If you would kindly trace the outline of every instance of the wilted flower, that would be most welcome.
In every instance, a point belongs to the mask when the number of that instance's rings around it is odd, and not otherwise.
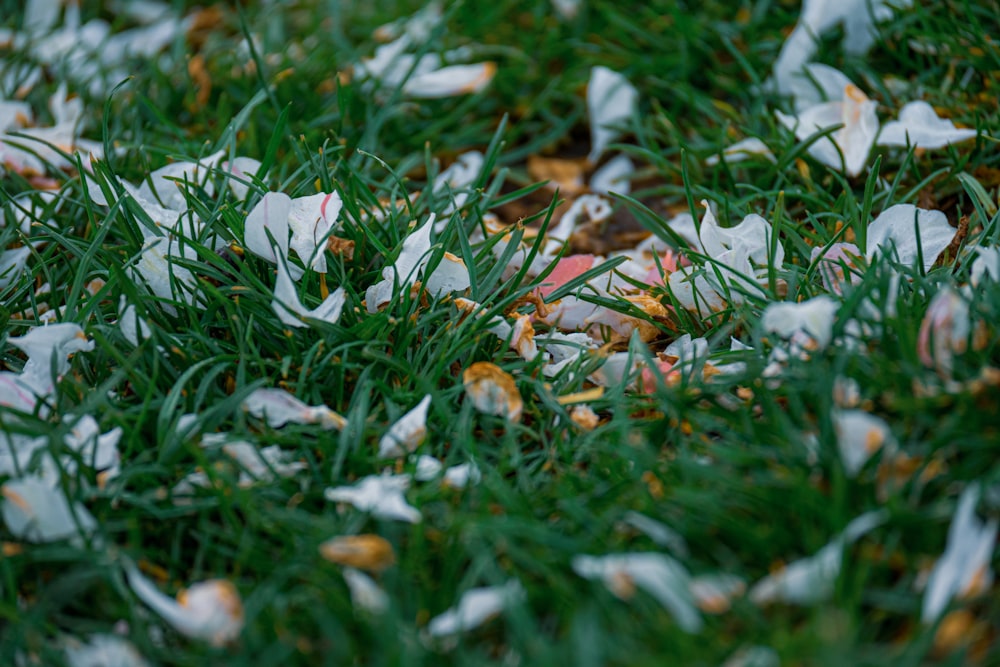
[[[192,638],[207,641],[214,645],[220,646],[237,638],[241,632],[244,624],[243,604],[236,588],[229,580],[215,579],[198,583],[180,591],[175,600],[160,592],[154,584],[141,574],[134,564],[126,563],[125,570],[129,584],[136,596],[152,609],[180,633]]]

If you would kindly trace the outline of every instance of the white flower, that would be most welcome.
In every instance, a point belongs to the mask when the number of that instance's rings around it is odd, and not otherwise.
[[[691,577],[680,563],[666,555],[654,553],[630,553],[602,556],[576,555],[572,561],[572,568],[580,576],[587,579],[602,581],[613,594],[624,599],[630,598],[636,586],[651,595],[669,611],[683,630],[690,633],[696,633],[702,628],[703,622],[690,589]]]
[[[633,116],[638,96],[636,89],[620,74],[602,66],[592,67],[587,90],[587,105],[591,129],[591,151],[587,159],[594,164],[599,160],[607,145],[617,137],[619,132],[614,126],[623,124]]]
[[[841,568],[845,546],[849,545],[885,521],[885,512],[877,511],[864,514],[851,521],[842,533],[812,556],[791,563],[778,572],[767,576],[754,585],[749,594],[750,600],[759,605],[780,601],[792,604],[809,605],[826,600],[832,593]]]
[[[81,535],[89,535],[96,530],[97,522],[85,507],[77,502],[70,502],[62,488],[38,477],[29,476],[18,479],[9,480],[0,487],[0,494],[3,498],[2,515],[9,531],[16,538],[36,542],[48,542],[66,539],[79,543]]]
[[[431,246],[430,235],[434,225],[435,214],[431,214],[426,222],[408,236],[403,242],[400,253],[395,262],[382,270],[383,279],[366,289],[366,308],[370,314],[376,313],[381,306],[391,301],[394,293],[394,286],[398,284],[402,288],[408,288],[414,284],[429,259],[429,253]]]
[[[342,287],[329,294],[319,306],[311,310],[307,309],[299,300],[296,288],[284,259],[279,259],[278,264],[278,270],[272,307],[281,322],[291,327],[306,327],[310,326],[303,318],[321,321],[330,324],[334,324],[339,320],[342,309],[346,301],[346,290]]]
[[[237,638],[241,632],[244,624],[243,604],[236,588],[229,580],[216,579],[197,583],[178,593],[177,600],[172,599],[159,591],[154,584],[141,574],[134,564],[128,563],[125,567],[128,582],[136,596],[152,609],[180,633],[192,638],[207,641],[215,645],[220,646]]]
[[[325,405],[309,406],[284,390],[263,388],[253,391],[243,402],[243,408],[255,417],[266,419],[268,425],[274,428],[280,428],[289,422],[301,424],[316,424],[325,430],[343,429],[346,424],[346,419]]]
[[[431,637],[443,637],[477,628],[509,607],[521,601],[525,596],[524,589],[517,580],[510,580],[505,585],[471,589],[462,594],[457,605],[432,619],[427,625],[426,632]]]
[[[996,518],[984,523],[975,516],[975,509],[982,492],[980,484],[974,483],[966,487],[960,498],[949,530],[945,551],[936,563],[929,577],[923,600],[922,619],[925,623],[933,623],[943,613],[951,599],[957,596],[971,596],[983,593],[990,589],[994,576],[990,567],[998,530],[998,523]]]
[[[381,519],[405,521],[411,523],[420,523],[421,515],[417,509],[408,504],[403,494],[410,484],[410,477],[406,475],[383,475],[368,476],[353,486],[345,487],[327,488],[324,495],[326,499],[332,502],[343,502],[348,503]]]
[[[383,458],[388,457],[400,457],[409,452],[413,452],[423,441],[427,433],[426,422],[431,399],[431,395],[425,395],[418,404],[392,425],[389,430],[379,441],[379,456]]]
[[[903,106],[899,113],[899,119],[886,124],[878,138],[877,144],[885,146],[912,146],[927,149],[935,149],[970,139],[975,138],[977,133],[975,129],[958,129],[950,120],[940,119],[931,105],[923,101],[913,101]]]
[[[848,176],[857,176],[867,164],[867,159],[879,129],[879,123],[876,112],[877,105],[853,84],[847,83],[839,93],[828,101],[811,106],[799,112],[795,118],[776,110],[777,119],[803,141],[818,131],[837,126],[842,126],[831,134],[809,145],[809,153],[819,161],[835,169],[843,168]]]
[[[946,216],[941,211],[920,209],[910,204],[897,204],[886,209],[868,226],[866,256],[870,262],[879,251],[890,255],[894,252],[899,262],[907,266],[915,266],[921,257],[924,271],[929,271],[940,254],[948,247],[957,232],[948,222]]]
[[[891,430],[884,420],[861,410],[838,410],[833,413],[833,423],[839,449],[845,470],[849,477],[854,477],[874,453],[893,442]]]

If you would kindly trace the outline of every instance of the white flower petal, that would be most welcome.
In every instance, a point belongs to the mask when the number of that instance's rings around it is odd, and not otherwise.
[[[321,304],[314,309],[310,310],[305,307],[299,299],[295,285],[290,276],[284,259],[280,259],[278,263],[278,272],[272,304],[272,308],[282,323],[294,327],[306,327],[310,325],[301,318],[307,318],[333,324],[338,321],[346,301],[346,292],[342,286],[328,295]]]
[[[884,146],[912,146],[928,149],[935,149],[977,137],[976,129],[959,129],[949,120],[941,119],[929,103],[922,101],[914,101],[905,105],[900,111],[898,120],[887,123],[883,128],[877,143]]]
[[[92,534],[97,526],[96,519],[78,502],[70,503],[62,489],[37,477],[30,476],[7,481],[0,488],[0,494],[3,498],[2,515],[9,531],[16,538],[36,542],[48,542],[66,539],[79,540],[80,536]]]
[[[754,137],[750,137],[739,141],[724,149],[720,155],[712,155],[705,159],[705,164],[709,166],[713,166],[719,163],[723,156],[727,163],[735,163],[750,159],[755,156],[759,156],[770,162],[776,162],[776,159],[768,146],[761,139]]]
[[[325,254],[326,241],[332,231],[342,207],[342,201],[338,193],[321,193],[292,199],[288,217],[288,226],[292,233],[290,248],[296,251],[303,264],[320,273],[326,273],[327,269]]]
[[[388,595],[379,587],[371,577],[357,569],[348,567],[343,569],[343,577],[348,586],[354,607],[374,615],[380,615],[387,611],[390,603]]]
[[[422,519],[419,511],[407,503],[403,492],[409,487],[410,479],[408,475],[373,475],[360,480],[355,486],[328,488],[325,492],[325,497],[328,501],[349,503],[360,510],[368,512],[378,518],[390,520],[399,520],[418,524]]]
[[[132,644],[123,638],[116,635],[106,634],[96,634],[90,636],[86,643],[73,639],[64,640],[64,656],[67,667],[148,667],[149,663],[145,660]]]
[[[288,258],[288,220],[292,205],[292,200],[288,195],[278,192],[268,192],[247,216],[244,226],[244,241],[246,248],[255,254],[273,263],[277,263],[279,257]],[[273,245],[268,236],[267,231],[273,238]]]
[[[426,395],[418,404],[392,425],[387,433],[379,441],[379,456],[384,458],[389,457],[400,457],[415,450],[423,441],[427,433],[426,422],[431,399],[431,395]]]
[[[882,212],[868,227],[866,256],[869,261],[879,252],[890,253],[894,250],[899,262],[904,265],[911,266],[915,265],[922,254],[924,271],[929,271],[940,254],[948,247],[957,232],[948,222],[946,216],[941,211],[920,209],[910,204],[899,204],[890,207]]]
[[[343,429],[346,424],[345,419],[325,405],[309,406],[284,390],[271,388],[263,388],[253,391],[243,402],[243,408],[255,417],[265,419],[269,426],[279,429],[287,423],[316,424],[325,430]]]
[[[134,564],[128,563],[125,568],[129,584],[136,596],[179,632],[191,638],[208,641],[214,645],[220,646],[237,638],[242,630],[244,622],[242,601],[235,586],[227,580],[215,579],[195,584],[178,594],[177,601],[160,592],[154,584],[141,574]]]
[[[631,118],[634,113],[638,95],[637,91],[624,76],[603,66],[592,67],[587,90],[587,104],[591,130],[591,139],[592,147],[588,158],[593,164],[599,160],[607,145],[615,139],[620,132],[613,127],[623,124]]]
[[[512,580],[501,586],[497,586],[471,589],[462,594],[457,605],[432,619],[425,630],[430,637],[443,637],[477,628],[509,607],[521,601],[525,596],[524,589],[517,580]]]
[[[750,590],[749,597],[757,605],[780,601],[792,604],[811,605],[825,600],[832,594],[836,580],[839,575],[845,546],[855,541],[885,521],[886,515],[882,510],[863,514],[849,523],[842,533],[812,556],[791,563],[781,570],[762,579]]]
[[[393,265],[385,267],[382,272],[383,279],[366,290],[366,308],[370,314],[376,313],[381,306],[391,301],[394,293],[394,286],[398,283],[401,288],[407,289],[415,283],[420,273],[428,261],[431,244],[430,235],[434,225],[435,214],[431,214],[426,222],[408,236],[404,241],[399,255]]]
[[[471,287],[471,281],[468,269],[464,261],[451,253],[445,252],[441,261],[432,274],[424,276],[424,283],[430,296],[438,297],[456,292],[463,292]]]
[[[496,64],[491,61],[466,65],[453,65],[414,75],[405,82],[402,91],[409,97],[426,99],[448,97],[479,92],[489,84],[497,70]]]
[[[892,443],[892,433],[887,423],[882,419],[861,410],[838,410],[833,413],[833,423],[842,460],[848,476],[853,477],[857,474],[872,455],[884,446]]]
[[[936,563],[927,582],[922,609],[922,620],[926,623],[933,623],[943,613],[951,599],[956,596],[978,594],[988,590],[993,579],[993,573],[990,566],[998,532],[998,523],[996,518],[984,523],[976,517],[975,510],[982,493],[981,487],[977,482],[966,487],[959,500],[949,531],[945,551]]]
[[[581,577],[593,580],[600,580],[614,593],[622,598],[622,586],[627,590],[632,583],[652,596],[672,614],[680,627],[686,632],[695,633],[701,629],[703,622],[690,590],[690,576],[680,563],[666,555],[654,553],[632,553],[601,556],[576,555],[572,561],[572,568]]]
[[[822,350],[829,344],[832,338],[833,326],[840,303],[831,297],[823,295],[798,303],[784,302],[770,304],[765,310],[761,319],[763,331],[775,333],[791,342],[793,352],[800,353],[810,350]]]
[[[631,190],[631,184],[629,178],[635,171],[635,167],[631,160],[625,155],[619,155],[609,161],[595,172],[591,177],[589,185],[591,192],[600,195],[607,195],[613,192],[623,195],[628,195]]]

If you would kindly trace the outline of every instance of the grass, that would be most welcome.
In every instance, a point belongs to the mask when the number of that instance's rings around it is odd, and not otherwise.
[[[218,5],[156,57],[130,62],[133,78],[107,95],[70,85],[85,106],[83,135],[119,149],[94,169],[107,194],[173,160],[200,157],[219,149],[266,163],[246,202],[232,195],[219,172],[187,189],[187,205],[207,226],[181,267],[193,272],[195,301],[153,299],[131,269],[140,258],[147,215],[136,204],[96,205],[75,170],[57,171],[58,203],[44,204],[26,236],[8,223],[0,232],[3,248],[38,241],[25,270],[0,291],[5,341],[38,325],[45,301],[59,321],[80,323],[96,347],[75,355],[47,413],[4,415],[4,431],[46,437],[45,453],[67,455],[62,440],[79,417],[93,414],[104,432],[120,426],[121,476],[104,486],[88,464],[58,476],[65,494],[84,503],[100,524],[90,543],[27,543],[0,526],[0,663],[62,664],[65,637],[106,633],[124,619],[125,635],[150,662],[163,665],[434,664],[718,665],[747,647],[770,646],[784,665],[997,664],[1000,604],[989,594],[955,604],[966,640],[948,643],[934,625],[921,624],[919,580],[942,552],[959,491],[977,480],[990,489],[979,511],[997,516],[998,386],[982,373],[998,364],[999,284],[982,282],[969,306],[988,331],[986,346],[957,356],[951,388],[917,357],[917,335],[929,302],[942,286],[967,283],[970,260],[944,262],[928,272],[877,261],[842,301],[832,346],[806,360],[791,359],[777,382],[764,377],[770,341],[758,321],[768,301],[801,301],[825,292],[809,259],[813,248],[863,234],[871,217],[894,203],[916,203],[971,222],[968,245],[996,245],[1000,122],[996,84],[1000,53],[991,34],[997,3],[936,2],[898,13],[865,59],[845,56],[835,31],[823,39],[815,60],[839,67],[877,101],[883,121],[910,99],[926,99],[955,123],[980,130],[977,140],[930,152],[874,148],[872,177],[848,178],[814,160],[773,118],[778,101],[761,87],[799,10],[797,2],[587,4],[573,20],[560,21],[548,2],[450,3],[426,51],[475,45],[477,56],[498,62],[496,78],[481,94],[418,101],[348,79],[349,66],[374,52],[373,29],[420,8],[419,2],[253,4],[237,11]],[[532,311],[522,300],[541,280],[507,276],[488,242],[474,240],[484,216],[515,203],[536,224],[554,216],[552,191],[536,188],[524,162],[530,155],[579,156],[589,149],[584,87],[594,64],[621,71],[640,91],[640,108],[617,147],[640,165],[630,200],[618,199],[611,233],[638,223],[661,233],[665,219],[707,198],[725,225],[757,212],[779,229],[786,261],[765,280],[764,293],[706,319],[680,312],[648,348],[627,341],[614,347],[647,359],[683,333],[706,337],[717,360],[733,335],[756,350],[731,356],[747,364],[744,373],[636,392],[620,384],[589,403],[602,420],[595,430],[579,429],[558,397],[587,389],[595,355],[550,378],[487,330],[489,316]],[[688,546],[680,561],[693,574],[728,572],[752,584],[782,565],[816,553],[859,514],[887,509],[886,522],[844,550],[844,565],[829,599],[812,606],[758,605],[739,595],[698,634],[686,634],[660,605],[641,592],[626,602],[572,572],[574,555],[665,550],[623,520],[633,510],[671,526]],[[300,195],[337,191],[345,203],[337,235],[354,243],[353,258],[328,254],[327,288],[345,287],[348,305],[338,323],[291,330],[271,310],[274,267],[241,247],[245,215],[266,190]],[[424,516],[420,525],[381,520],[325,501],[322,491],[382,471],[377,439],[425,394],[432,395],[424,452],[454,466],[472,459],[482,471],[481,483],[462,490],[415,481],[406,497]],[[488,317],[464,317],[451,300],[402,293],[372,316],[360,303],[413,224],[434,212],[448,221],[430,266],[445,249],[464,258]],[[128,559],[140,562],[166,593],[217,576],[234,582],[244,601],[246,625],[236,641],[220,648],[179,635],[134,597],[122,572]],[[863,409],[883,418],[917,470],[894,487],[880,483],[877,460],[852,479],[841,464],[833,421],[835,378],[857,380]],[[339,567],[322,559],[317,548],[331,536],[375,532],[393,545],[398,562],[377,578],[391,602],[381,617],[355,610]],[[420,631],[467,589],[519,580],[527,597],[491,622],[445,643],[427,643]],[[216,430],[282,449],[307,468],[292,478],[240,487],[236,465],[198,443]],[[283,387],[310,405],[326,403],[349,421],[340,433],[297,424],[273,429],[242,411],[241,401],[258,387]],[[462,369],[489,360],[513,375],[526,407],[521,424],[478,413],[464,396]],[[449,200],[428,186],[442,167],[470,148],[484,151],[488,165],[460,212],[442,217]],[[762,137],[777,159],[706,166],[703,159],[746,135]],[[0,178],[0,199],[8,222],[36,185],[10,168]],[[127,343],[116,324],[120,298],[135,306],[152,333],[138,347]],[[54,65],[25,98],[40,116],[62,76]],[[200,468],[213,482],[182,504],[170,492],[182,478]],[[308,271],[297,287],[308,308],[320,303],[319,275]],[[855,317],[870,330],[858,346],[845,343],[845,324]],[[20,372],[25,356],[4,342],[0,364]],[[87,5],[83,19],[105,16],[117,30],[134,24]],[[20,3],[0,2],[9,27],[19,26]],[[370,213],[409,194],[412,200],[377,220]],[[0,53],[10,63],[29,58],[18,48]],[[105,282],[93,296],[83,288],[98,277]]]

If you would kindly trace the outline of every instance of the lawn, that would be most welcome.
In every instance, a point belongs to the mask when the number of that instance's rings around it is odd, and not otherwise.
[[[0,665],[714,665],[1000,665],[1000,602],[993,575],[1000,508],[1000,51],[997,1],[767,0],[615,3],[598,0],[195,3],[0,1]]]

